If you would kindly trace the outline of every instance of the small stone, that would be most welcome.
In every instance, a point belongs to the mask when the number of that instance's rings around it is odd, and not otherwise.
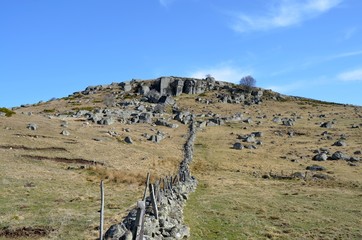
[[[27,127],[29,129],[34,131],[38,129],[38,128],[37,124],[33,123],[29,123]]]
[[[316,165],[310,165],[312,166],[308,166],[306,169],[306,170],[315,171],[322,171],[326,170],[326,168],[322,166]]]
[[[241,143],[237,142],[238,143],[234,143],[233,148],[234,149],[240,150],[244,148],[244,147]]]
[[[64,130],[60,133],[65,136],[69,136],[71,134],[66,130]]]
[[[133,139],[132,141],[131,137],[127,136],[128,137],[125,137],[124,141],[129,144],[133,144]]]
[[[332,145],[334,146],[342,146],[343,147],[347,146],[346,142],[342,140],[339,140]]]

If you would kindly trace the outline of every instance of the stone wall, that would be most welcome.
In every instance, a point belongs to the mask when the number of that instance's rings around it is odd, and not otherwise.
[[[136,208],[132,209],[122,222],[114,225],[109,228],[105,234],[104,240],[129,239],[150,239],[158,240],[165,239],[169,240],[178,239],[187,239],[190,235],[190,229],[183,223],[183,208],[188,197],[188,194],[196,189],[197,182],[190,172],[189,165],[193,159],[193,149],[196,136],[196,125],[192,118],[189,129],[189,135],[184,147],[184,158],[180,164],[179,171],[175,177],[167,177],[161,181],[150,184],[150,195],[146,197],[143,201],[139,201]]]

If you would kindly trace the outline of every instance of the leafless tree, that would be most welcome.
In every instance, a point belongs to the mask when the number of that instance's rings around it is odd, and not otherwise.
[[[247,91],[251,91],[252,88],[255,87],[256,83],[256,81],[252,76],[248,75],[249,76],[245,76],[241,78],[239,83],[240,83],[241,86],[245,86],[244,87]]]

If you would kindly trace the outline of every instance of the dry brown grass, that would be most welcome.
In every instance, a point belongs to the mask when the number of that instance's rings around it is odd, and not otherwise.
[[[195,148],[195,157],[192,168],[200,184],[196,192],[192,195],[185,213],[194,239],[330,239],[334,238],[355,239],[361,235],[359,228],[361,224],[361,168],[348,166],[345,161],[329,161],[321,163],[335,180],[324,181],[283,181],[260,178],[269,171],[286,173],[300,171],[305,171],[305,167],[312,164],[313,150],[325,146],[333,152],[341,149],[349,154],[361,149],[362,142],[361,129],[350,129],[351,124],[361,124],[361,109],[306,101],[267,101],[257,106],[218,103],[206,105],[195,102],[195,96],[183,95],[178,98],[178,105],[195,113],[216,113],[226,117],[238,112],[254,120],[253,124],[234,123],[218,127],[211,127],[197,133]],[[86,119],[58,118],[53,115],[77,108],[88,107],[92,108],[105,107],[102,94],[85,96],[76,96],[16,110],[16,115],[1,118],[0,139],[0,229],[8,226],[18,231],[26,227],[54,229],[39,239],[95,239],[98,233],[99,181],[105,178],[106,196],[105,228],[119,221],[142,195],[144,181],[148,171],[154,179],[172,174],[178,169],[187,132],[187,126],[181,125],[176,130],[147,124],[127,125],[116,123],[110,126],[101,126],[94,124],[85,124]],[[230,148],[238,135],[248,134],[254,131],[260,131],[264,133],[262,146],[255,150],[235,150]],[[284,127],[272,122],[273,114],[279,114],[283,117],[289,117],[294,113],[301,117],[293,127]],[[144,132],[153,135],[159,130],[165,132],[167,137],[161,144],[151,143],[141,136]],[[45,160],[58,158],[95,161],[104,164],[95,166],[84,164],[58,162]],[[344,148],[330,146],[342,133],[346,134],[348,146]],[[337,123],[334,129],[319,128],[320,122],[336,118]],[[64,120],[68,121],[70,136],[64,136],[59,133],[64,129],[60,125]],[[40,127],[36,132],[26,128],[27,124],[34,122]],[[326,130],[334,140],[322,140],[320,134]],[[216,94],[209,92],[199,97],[213,99]],[[123,141],[129,135],[135,143],[130,145]],[[295,131],[295,137],[288,137],[287,131]],[[327,114],[327,119],[319,118],[319,114]],[[116,137],[109,135],[109,131],[118,133]],[[26,156],[38,156],[39,160]],[[26,112],[34,112],[30,117]]]
[[[224,114],[240,110],[247,116],[253,116],[253,124],[237,123],[229,124],[219,127],[211,127],[198,132],[192,169],[200,183],[196,193],[192,194],[185,210],[186,221],[191,227],[192,239],[360,239],[362,235],[360,227],[362,212],[361,196],[362,186],[361,167],[350,167],[346,161],[334,161],[318,162],[312,161],[313,151],[322,147],[328,148],[331,153],[340,150],[352,156],[354,151],[361,150],[362,133],[361,129],[352,129],[351,124],[361,124],[361,108],[319,104],[303,104],[302,110],[297,102],[277,102],[269,101],[260,106],[244,107],[227,104],[222,107],[213,106],[212,111]],[[334,179],[327,180],[284,180],[262,179],[263,174],[270,172],[289,174],[296,172],[306,172],[305,167],[316,163],[327,168],[327,174]],[[235,150],[231,148],[238,135],[250,134],[256,130],[264,133],[262,139],[263,145],[253,150]],[[289,117],[294,113],[301,117],[292,128],[272,123],[273,114],[279,114],[283,117]],[[348,147],[336,147],[331,145],[340,138],[341,133],[347,136]],[[319,128],[320,122],[333,119],[337,121],[335,128],[329,129]],[[320,134],[327,130],[334,139],[322,140]],[[294,138],[288,136],[287,131],[295,132]],[[327,114],[326,119],[318,118],[319,114]],[[255,116],[268,116],[257,120]]]

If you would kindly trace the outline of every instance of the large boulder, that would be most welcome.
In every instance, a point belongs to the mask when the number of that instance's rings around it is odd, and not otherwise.
[[[348,160],[351,158],[348,155],[340,151],[336,151],[338,152],[333,153],[331,157],[329,158],[332,160]]]
[[[174,79],[171,77],[161,77],[159,81],[159,92],[161,96],[168,95],[168,94],[172,94],[172,92],[171,83],[172,83]]]
[[[318,161],[326,161],[328,158],[327,154],[323,152],[318,154],[313,157],[313,160]]]

